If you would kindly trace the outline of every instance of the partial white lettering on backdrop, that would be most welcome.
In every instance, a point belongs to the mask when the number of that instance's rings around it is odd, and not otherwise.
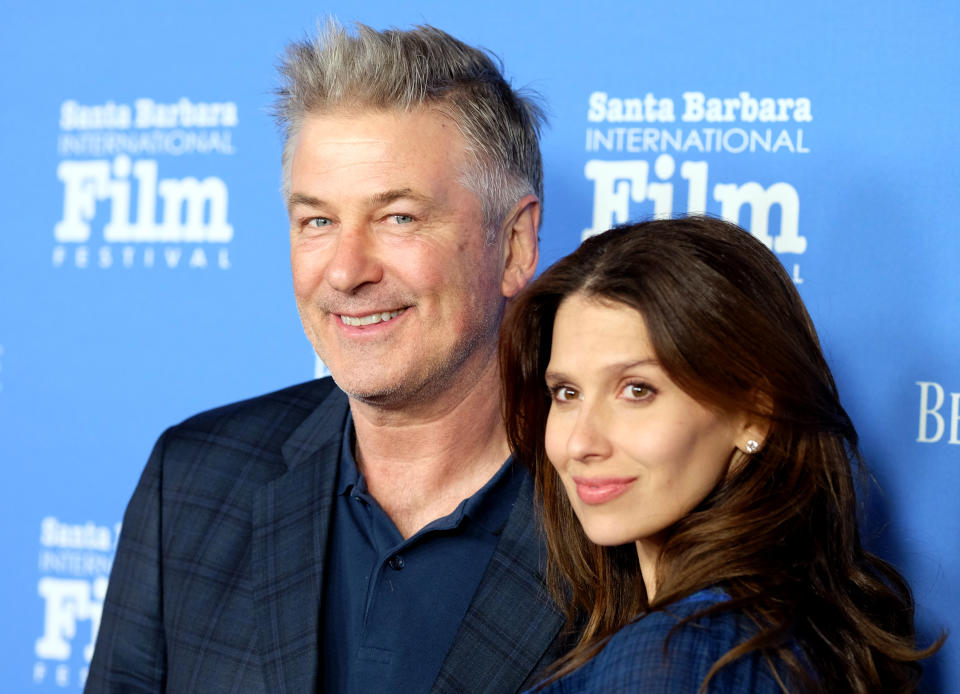
[[[944,436],[949,434],[946,440],[947,444],[960,445],[960,396],[960,392],[948,392],[940,383],[932,381],[917,381],[916,385],[920,387],[919,422],[918,434],[916,441],[920,443],[938,443],[944,441]],[[949,406],[947,406],[947,395],[949,395]]]
[[[37,585],[37,593],[43,604],[42,635],[35,640],[34,652],[37,659],[32,670],[35,683],[51,680],[62,687],[72,683],[82,687],[93,652],[108,584],[108,577],[121,525],[103,526],[89,521],[81,524],[64,522],[49,515],[41,521],[38,562],[39,578]]]
[[[110,211],[109,220],[103,228],[103,239],[108,242],[229,242],[233,237],[233,227],[227,222],[228,190],[222,179],[212,176],[199,180],[193,177],[159,179],[156,160],[140,160],[134,163],[125,155],[120,155],[111,162],[106,160],[65,161],[58,164],[57,175],[64,185],[64,206],[63,219],[55,225],[54,235],[58,242],[88,242],[91,232],[90,222],[96,214],[99,203],[106,202]],[[131,190],[135,182],[136,191],[136,216],[131,216]]]
[[[238,123],[237,106],[232,102],[203,103],[184,98],[172,103],[159,103],[143,97],[130,104],[111,102],[87,106],[72,100],[61,103],[59,149],[62,158],[55,172],[64,190],[62,219],[55,224],[52,263],[55,267],[100,268],[230,268],[229,245],[233,238],[233,226],[228,222],[229,194],[226,182],[218,176],[164,176],[161,167],[173,157],[233,154],[232,130]]]
[[[756,98],[746,91],[742,91],[735,97],[708,97],[700,91],[689,91],[682,94],[683,108],[680,120],[689,123],[707,122],[711,123],[736,121],[769,123],[776,122],[812,122],[811,101],[805,97]],[[596,91],[589,96],[588,120],[592,122],[673,122],[677,120],[674,99],[666,97],[657,97],[650,92],[641,98],[626,98],[610,97],[606,92]]]
[[[805,155],[809,153],[801,125],[813,121],[811,100],[804,97],[756,97],[745,91],[730,97],[709,96],[697,91],[684,92],[680,101],[648,93],[641,97],[613,97],[600,90],[589,95],[585,151],[648,154],[649,158],[590,158],[584,168],[585,178],[593,184],[593,209],[591,226],[583,230],[584,239],[617,224],[644,217],[668,218],[676,214],[714,213],[727,220],[741,225],[778,254],[805,254],[808,239],[800,231],[800,200],[796,188],[785,180],[763,185],[757,181],[734,182],[710,180],[710,161],[703,155],[757,153]],[[802,283],[798,264],[793,265],[793,281]],[[675,201],[686,199],[685,207],[678,206]],[[694,157],[679,161],[676,156]]]
[[[675,160],[668,154],[661,154],[655,161],[653,169],[655,178],[650,176],[650,166],[646,160],[625,160],[617,161],[589,160],[585,168],[585,177],[595,183],[593,226],[583,231],[583,239],[599,233],[612,225],[629,221],[631,203],[652,202],[654,218],[670,218],[674,213],[675,184],[672,179],[677,169]],[[787,183],[776,183],[765,189],[756,181],[742,184],[718,183],[713,186],[712,199],[720,203],[720,217],[737,223],[744,205],[750,208],[750,232],[778,253],[805,253],[807,240],[799,234],[799,200],[796,190]],[[687,194],[686,214],[702,214],[707,211],[708,165],[707,161],[685,161],[679,168],[679,175]],[[781,211],[781,225],[775,239],[771,234],[768,225],[771,208],[779,204]]]

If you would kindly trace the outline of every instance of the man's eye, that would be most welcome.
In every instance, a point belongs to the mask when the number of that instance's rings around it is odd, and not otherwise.
[[[398,224],[407,224],[413,222],[413,217],[408,215],[402,214],[394,214],[396,215],[391,215],[391,219]]]
[[[308,221],[308,226],[319,227],[324,227],[328,226],[332,223],[330,219],[322,217],[318,217],[312,218]]]

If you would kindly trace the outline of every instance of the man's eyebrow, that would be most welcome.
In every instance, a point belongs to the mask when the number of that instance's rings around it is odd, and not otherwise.
[[[375,194],[369,198],[369,203],[374,206],[383,206],[400,199],[408,199],[423,203],[428,202],[429,198],[416,192],[410,188],[400,188],[385,191]],[[311,195],[297,192],[291,194],[287,202],[288,210],[300,204],[312,208],[323,207],[326,203],[321,199]]]
[[[370,198],[370,202],[374,205],[379,206],[386,205],[400,199],[408,199],[419,202],[427,202],[428,198],[422,194],[416,193],[412,188],[400,188],[398,189],[393,189],[381,192],[374,195]]]
[[[288,209],[292,209],[295,205],[304,205],[310,207],[320,207],[325,203],[320,199],[304,193],[292,193],[287,202]]]

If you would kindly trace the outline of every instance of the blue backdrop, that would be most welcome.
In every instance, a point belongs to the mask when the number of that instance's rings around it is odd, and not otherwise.
[[[772,245],[793,276],[816,322],[877,483],[866,504],[870,543],[904,572],[915,589],[920,630],[928,641],[941,627],[960,628],[960,354],[960,236],[955,212],[960,202],[960,144],[955,133],[960,67],[960,5],[943,2],[809,2],[777,7],[763,2],[488,2],[484,11],[428,0],[412,12],[391,1],[284,2],[247,10],[228,2],[8,2],[0,10],[0,455],[9,479],[0,492],[4,546],[0,672],[5,692],[78,691],[85,676],[122,512],[157,434],[195,411],[309,379],[318,367],[299,324],[290,288],[286,218],[280,194],[279,137],[268,114],[278,58],[286,41],[312,33],[319,12],[383,27],[428,22],[499,54],[515,84],[532,86],[545,96],[552,123],[544,135],[546,207],[541,267],[573,249],[584,235],[627,219],[701,210],[735,219]],[[960,691],[959,632],[928,667],[927,692]]]

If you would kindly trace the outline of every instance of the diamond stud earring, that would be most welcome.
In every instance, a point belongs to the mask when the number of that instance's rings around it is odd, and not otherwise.
[[[759,450],[760,444],[755,440],[751,439],[747,441],[745,446],[747,453],[751,454],[755,453]]]

